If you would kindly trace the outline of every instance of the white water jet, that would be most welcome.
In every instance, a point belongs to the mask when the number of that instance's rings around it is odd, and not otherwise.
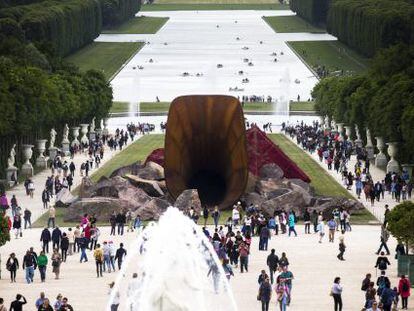
[[[233,295],[220,262],[211,244],[205,236],[200,227],[187,217],[182,214],[178,209],[170,207],[161,217],[158,223],[152,223],[148,225],[128,251],[127,259],[118,275],[114,289],[109,300],[107,310],[109,310],[116,292],[120,293],[121,302],[119,310],[138,311],[189,311],[196,310],[200,311],[215,310],[231,311],[237,309]],[[133,286],[128,284],[127,274],[138,273],[139,277],[135,280]]]

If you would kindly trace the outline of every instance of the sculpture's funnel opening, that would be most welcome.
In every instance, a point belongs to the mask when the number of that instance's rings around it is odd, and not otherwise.
[[[230,206],[244,193],[248,175],[248,161],[246,147],[244,116],[239,102],[236,98],[228,96],[184,96],[175,99],[171,105],[168,118],[165,145],[165,173],[168,190],[175,199],[186,189],[197,189],[202,203],[208,205]]]

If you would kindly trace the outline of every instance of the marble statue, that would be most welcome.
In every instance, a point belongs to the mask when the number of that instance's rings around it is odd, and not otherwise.
[[[65,126],[63,130],[63,141],[68,141],[69,132],[69,128],[67,124],[65,124]]]
[[[92,120],[92,121],[90,125],[90,132],[94,132],[95,130],[95,116]]]
[[[16,152],[15,150],[16,144],[14,144],[10,151],[10,154],[8,160],[8,167],[11,168],[16,167],[14,166],[15,164],[15,160]]]
[[[56,138],[56,135],[57,133],[53,127],[50,132],[50,143],[49,148],[55,147],[54,146]]]

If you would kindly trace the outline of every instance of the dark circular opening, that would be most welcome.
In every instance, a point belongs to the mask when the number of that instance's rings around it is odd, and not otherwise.
[[[197,189],[201,203],[210,206],[217,205],[221,203],[224,199],[225,195],[227,191],[226,181],[222,174],[213,171],[207,170],[200,170],[191,177],[188,183],[188,189]]]

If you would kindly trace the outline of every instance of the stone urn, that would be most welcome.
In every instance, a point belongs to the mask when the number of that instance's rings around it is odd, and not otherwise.
[[[24,165],[23,163],[21,171],[24,176],[33,176],[33,167],[30,161],[31,158],[33,154],[33,152],[32,148],[34,147],[33,145],[25,144],[23,145],[22,146],[22,150],[24,161]]]
[[[371,134],[369,128],[366,128],[366,134],[367,142],[365,148],[367,152],[367,155],[369,160],[373,160],[374,158],[374,147],[372,141]]]
[[[340,140],[343,141],[344,139],[344,134],[343,136],[344,128],[344,123],[337,123],[338,131]]]
[[[80,124],[81,128],[82,137],[81,138],[81,143],[86,144],[90,143],[89,142],[89,140],[87,136],[89,124]]]
[[[385,169],[387,165],[388,160],[385,154],[384,155],[384,150],[385,146],[383,137],[375,137],[377,144],[376,146],[379,151],[375,158],[375,165],[380,168]]]
[[[387,165],[387,173],[392,172],[399,173],[400,169],[399,168],[399,164],[396,160],[395,158],[397,154],[398,150],[398,143],[396,142],[389,142],[391,143],[387,143],[388,147],[387,151],[390,157],[390,159]]]
[[[36,160],[36,166],[40,168],[47,168],[47,159],[44,154],[44,153],[46,149],[46,144],[47,140],[45,139],[40,139],[36,141],[37,145],[37,148],[39,152],[39,155]]]
[[[71,130],[72,128],[72,133],[73,139],[71,143],[72,148],[73,147],[81,145],[80,144],[79,140],[78,139],[80,127],[72,127]]]

